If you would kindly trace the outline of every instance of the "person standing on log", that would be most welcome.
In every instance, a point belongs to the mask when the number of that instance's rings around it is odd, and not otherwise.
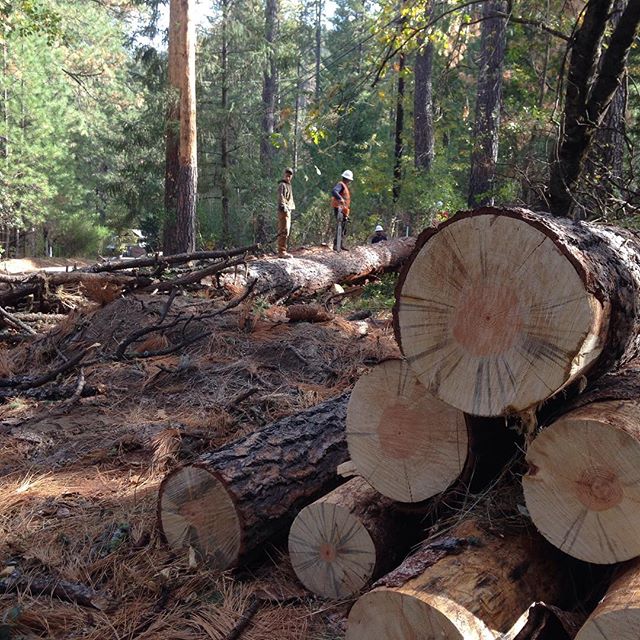
[[[291,258],[291,254],[287,252],[288,239],[290,234],[291,224],[291,214],[295,207],[291,183],[294,171],[290,168],[285,168],[283,177],[278,184],[278,233],[277,237],[278,255],[279,258]]]
[[[338,233],[337,226],[339,214],[342,213],[342,220],[341,224],[342,230],[342,238],[346,235],[347,224],[350,213],[350,204],[351,200],[349,188],[349,184],[353,181],[353,173],[349,170],[345,170],[341,175],[341,179],[334,187],[332,191],[332,205],[334,214],[336,221],[336,229],[334,239],[333,249],[338,251]],[[340,249],[345,250],[349,250],[342,240]]]

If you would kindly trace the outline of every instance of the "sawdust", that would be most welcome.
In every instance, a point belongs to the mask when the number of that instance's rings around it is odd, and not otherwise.
[[[0,352],[0,375],[32,374],[54,368],[93,342],[101,345],[82,368],[87,383],[102,392],[69,404],[15,397],[0,407],[0,573],[17,567],[26,575],[55,577],[88,586],[108,598],[109,609],[101,611],[26,591],[0,595],[0,630],[9,629],[12,637],[64,639],[224,639],[241,619],[256,593],[267,594],[242,636],[243,640],[336,638],[344,611],[316,600],[298,586],[286,557],[272,550],[256,571],[215,575],[188,557],[166,549],[156,532],[156,491],[166,471],[234,438],[337,395],[353,384],[367,367],[398,352],[390,330],[371,325],[365,334],[361,325],[337,318],[325,323],[288,323],[281,308],[244,308],[206,319],[214,302],[186,296],[174,300],[164,324],[179,318],[194,318],[132,342],[127,352],[136,356],[114,359],[120,344],[137,329],[160,323],[167,297],[130,296],[102,306],[83,309],[27,345]],[[205,331],[207,336],[163,357],[139,358],[140,354],[180,344],[185,338]],[[77,371],[51,383],[74,383]]]

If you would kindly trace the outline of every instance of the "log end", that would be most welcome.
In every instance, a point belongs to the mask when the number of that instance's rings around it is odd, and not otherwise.
[[[423,384],[441,400],[469,414],[483,416],[497,416],[523,411],[547,399],[589,367],[601,353],[609,319],[602,305],[588,288],[560,240],[538,220],[519,219],[515,212],[493,212],[480,215],[459,215],[431,235],[414,257],[404,277],[395,308],[396,327],[401,339],[403,353]]]
[[[321,502],[317,502],[304,508],[293,522],[288,539],[289,553],[294,571],[304,586],[315,594],[332,599],[340,599],[349,597],[361,590],[372,578],[376,564],[376,550],[373,540],[363,524],[347,509],[338,505]]]
[[[346,640],[405,640],[409,638],[419,638],[423,640],[464,640],[472,637],[485,640],[486,636],[482,635],[465,636],[447,616],[435,607],[408,593],[401,593],[384,587],[370,592],[359,599],[352,608],[348,617]]]
[[[464,414],[431,396],[404,360],[390,359],[380,364],[359,379],[351,395],[347,413],[347,441],[350,455],[360,475],[379,492],[392,499],[402,502],[418,502],[429,498],[443,491],[456,480],[464,467],[467,458],[468,436]]]
[[[526,453],[530,471],[523,478],[524,495],[529,513],[540,532],[553,544],[569,555],[593,563],[608,564],[627,560],[640,555],[640,512],[637,506],[640,502],[640,445],[637,425],[640,421],[640,403],[601,402],[587,406],[569,413],[550,425],[534,441]]]
[[[217,569],[226,569],[236,564],[241,550],[241,527],[234,503],[222,482],[212,473],[204,468],[196,466],[185,466],[170,473],[162,482],[159,493],[158,513],[159,529],[171,548],[178,549],[192,547],[200,560]]]

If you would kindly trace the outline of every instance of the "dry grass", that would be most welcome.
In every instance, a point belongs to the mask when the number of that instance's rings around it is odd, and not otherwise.
[[[84,368],[87,384],[105,389],[101,395],[83,399],[64,412],[61,404],[19,399],[0,406],[0,498],[0,559],[30,576],[51,576],[89,586],[110,599],[111,609],[100,611],[25,591],[0,596],[0,618],[6,616],[17,637],[32,639],[128,640],[226,638],[258,594],[268,594],[242,636],[243,640],[307,640],[326,638],[325,625],[328,615],[343,616],[343,610],[311,600],[296,582],[287,559],[276,555],[253,574],[220,575],[189,562],[188,555],[171,553],[158,538],[155,525],[157,490],[164,472],[204,451],[338,394],[351,385],[370,363],[398,353],[389,331],[374,330],[364,337],[357,325],[338,319],[323,324],[287,324],[283,308],[247,309],[251,333],[239,329],[238,311],[201,323],[210,336],[179,353],[147,360],[114,361],[100,358],[113,353],[121,341],[134,330],[158,323],[166,298],[128,296],[101,307],[78,311],[46,334],[17,349],[0,351],[0,376],[46,370],[63,362],[62,358],[95,341],[102,345],[94,363]],[[183,314],[211,312],[213,302],[184,296],[176,299],[167,320]],[[131,348],[142,351],[177,343],[183,336],[169,332],[151,334]],[[251,396],[234,403],[251,389]]]

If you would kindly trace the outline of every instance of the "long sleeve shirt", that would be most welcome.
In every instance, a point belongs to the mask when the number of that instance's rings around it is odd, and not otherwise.
[[[282,179],[278,184],[278,209],[282,211],[290,211],[295,210],[295,204],[291,184]]]

